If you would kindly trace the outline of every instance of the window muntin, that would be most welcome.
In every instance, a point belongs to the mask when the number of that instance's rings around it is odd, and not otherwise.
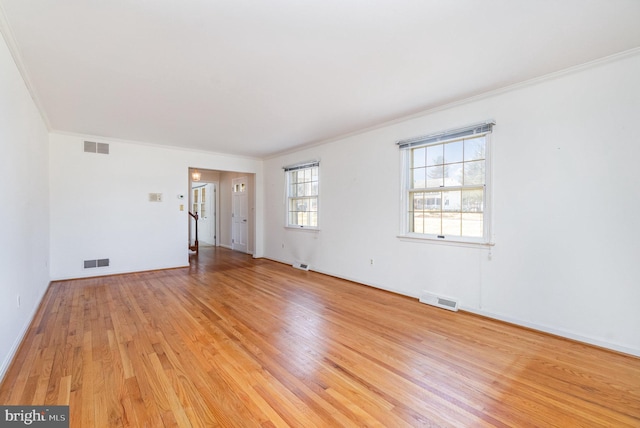
[[[408,167],[406,208],[407,218],[405,233],[426,237],[477,242],[487,242],[487,218],[486,214],[487,198],[487,155],[488,135],[472,135],[466,138],[421,145],[414,144],[406,150]]]
[[[319,185],[319,164],[313,164],[310,166],[302,166],[285,168],[287,176],[287,226],[301,228],[318,228],[318,207]]]

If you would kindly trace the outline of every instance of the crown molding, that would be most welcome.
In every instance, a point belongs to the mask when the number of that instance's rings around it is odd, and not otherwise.
[[[478,94],[456,100],[451,101],[412,113],[378,123],[374,125],[325,139],[311,142],[263,156],[263,160],[268,160],[337,141],[383,128],[445,110],[520,89],[573,74],[602,65],[618,61],[633,56],[640,55],[640,47],[630,49],[563,69],[502,87],[483,92]]]
[[[50,132],[52,128],[48,117],[32,82],[22,60],[19,47],[13,35],[13,32],[5,14],[2,4],[0,4],[0,32],[11,55],[21,77],[48,131]]]

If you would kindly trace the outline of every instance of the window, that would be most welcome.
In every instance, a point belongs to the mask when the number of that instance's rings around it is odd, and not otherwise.
[[[487,243],[489,239],[489,225],[487,209],[489,197],[488,183],[489,137],[494,122],[487,123],[404,141],[398,143],[404,155],[404,165],[405,183],[403,209],[405,214],[404,231],[405,236],[457,241]]]
[[[287,191],[287,218],[286,223],[288,227],[305,228],[318,229],[318,206],[319,184],[319,162],[308,163],[285,167]]]

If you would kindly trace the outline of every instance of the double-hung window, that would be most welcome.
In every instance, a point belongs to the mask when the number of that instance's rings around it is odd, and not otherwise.
[[[481,124],[397,142],[403,154],[404,175],[403,210],[405,218],[403,222],[403,235],[408,237],[482,243],[489,243],[489,220],[488,216],[489,186],[489,138],[494,122],[486,122]]]
[[[318,223],[319,178],[319,162],[316,161],[284,167],[286,176],[287,208],[287,216],[286,223],[287,227],[297,228],[318,229]]]

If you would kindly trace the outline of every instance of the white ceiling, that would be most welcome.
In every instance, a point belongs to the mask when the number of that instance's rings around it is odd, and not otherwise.
[[[367,128],[380,123],[640,46],[640,0],[216,0],[0,0],[5,17],[4,31],[15,43],[22,68],[52,130],[260,157]]]

